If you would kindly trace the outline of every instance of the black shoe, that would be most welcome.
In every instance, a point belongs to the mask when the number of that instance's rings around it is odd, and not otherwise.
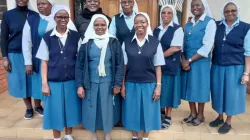
[[[209,123],[209,126],[212,127],[217,127],[223,124],[224,122],[224,120],[219,118],[219,116],[217,119]]]
[[[33,109],[32,108],[28,108],[26,111],[26,113],[24,117],[24,119],[28,120],[31,119],[32,119],[34,112],[33,114]]]
[[[36,107],[35,109],[35,113],[36,112],[41,116],[43,116],[43,107],[41,105],[40,107]]]
[[[219,128],[218,133],[223,134],[227,134],[232,128],[230,124],[229,126],[226,122]]]

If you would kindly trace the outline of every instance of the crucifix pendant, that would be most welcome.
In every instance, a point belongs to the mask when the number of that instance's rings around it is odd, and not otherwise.
[[[61,49],[60,53],[63,54],[63,51]]]
[[[224,35],[223,41],[227,40],[226,39],[226,37]]]
[[[138,54],[141,54],[141,51],[139,51]]]

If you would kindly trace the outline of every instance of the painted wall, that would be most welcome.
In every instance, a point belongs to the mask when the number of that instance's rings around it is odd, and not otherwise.
[[[213,16],[216,20],[220,20],[221,18],[221,9],[223,6],[228,0],[207,0],[208,3],[212,12]],[[250,23],[250,10],[249,6],[250,4],[250,0],[234,0],[240,7],[241,8],[241,12],[240,17],[241,15],[241,20],[246,22]],[[188,16],[191,16],[192,15],[190,11],[191,3],[192,0],[188,0],[188,13],[187,11]]]

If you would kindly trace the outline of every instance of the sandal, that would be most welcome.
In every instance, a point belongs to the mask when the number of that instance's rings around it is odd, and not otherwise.
[[[191,122],[194,118],[190,113],[189,117],[183,119],[182,122],[183,124],[187,124]]]
[[[168,129],[172,124],[172,120],[167,118],[165,118],[162,123],[162,129]]]
[[[190,124],[194,126],[198,126],[205,121],[203,120],[205,119],[201,119],[197,117],[198,118],[193,119]]]
[[[219,116],[217,119],[209,123],[209,126],[212,127],[216,127],[220,126],[224,124],[224,120],[219,118]]]

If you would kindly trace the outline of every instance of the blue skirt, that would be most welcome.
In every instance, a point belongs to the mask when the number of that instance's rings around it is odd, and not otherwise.
[[[17,98],[27,98],[32,96],[32,76],[29,76],[25,74],[25,67],[23,55],[22,53],[9,53],[8,56],[8,58],[11,64],[11,72],[8,72],[8,86],[9,94],[14,97]]]
[[[210,61],[193,61],[195,62],[191,63],[191,70],[187,72],[186,71],[182,71],[181,74],[181,95],[183,100],[188,100],[186,101],[192,102],[205,103],[210,101]]]
[[[153,98],[154,91],[156,84],[157,83],[136,83],[126,82],[126,99],[123,100],[122,111],[122,122],[124,126],[125,129],[137,132],[143,131],[147,133],[153,130],[159,130],[161,129],[161,125],[160,104],[160,100],[154,102],[152,96]]]
[[[178,108],[178,107],[181,103],[181,94],[180,90],[181,90],[180,76],[180,72],[178,72],[176,76],[166,75],[163,74],[162,77],[162,82],[161,95],[160,100],[161,108],[170,107],[174,108]]]
[[[33,72],[32,79],[32,96],[35,100],[36,99],[44,100],[44,96],[42,92],[42,83],[41,74],[40,72],[38,73]]]
[[[115,117],[121,113],[119,112],[114,113],[113,95],[113,93],[112,82],[107,82],[103,83],[91,83],[91,89],[85,91],[85,99],[82,100],[82,123],[83,127],[93,132],[96,132],[96,130],[104,130],[105,134],[111,131],[114,126],[119,120],[120,119]]]
[[[213,65],[212,64],[211,75],[211,81],[212,107],[216,112],[220,114],[225,113],[230,116],[240,114],[245,112],[246,98],[246,84],[242,85],[241,83],[241,79],[242,75],[244,72],[244,65],[225,66]]]
[[[49,82],[50,91],[51,95],[49,96],[45,96],[44,101],[44,111],[43,128],[46,130],[54,129],[55,130],[61,131],[66,127],[73,127],[79,125],[81,121],[81,110],[80,99],[77,94],[75,80],[70,80],[72,81],[60,82]]]

